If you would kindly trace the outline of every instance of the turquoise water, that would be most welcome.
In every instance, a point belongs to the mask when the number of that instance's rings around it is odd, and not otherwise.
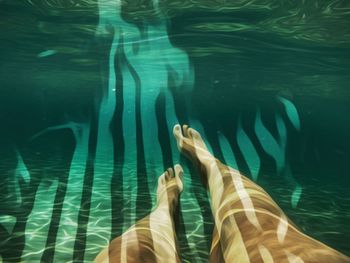
[[[350,95],[348,87],[350,72],[350,48],[349,5],[344,1],[237,1],[230,3],[223,1],[112,1],[108,0],[82,1],[14,1],[2,0],[0,4],[1,49],[0,80],[0,170],[2,178],[0,197],[0,262],[90,262],[107,243],[152,210],[156,203],[156,185],[158,177],[169,166],[180,162],[185,170],[185,189],[181,196],[181,212],[177,221],[177,233],[183,262],[207,262],[213,225],[208,196],[195,169],[178,153],[171,129],[177,123],[187,123],[201,132],[216,157],[245,174],[264,188],[304,232],[350,256],[350,185],[348,164],[350,157]]]

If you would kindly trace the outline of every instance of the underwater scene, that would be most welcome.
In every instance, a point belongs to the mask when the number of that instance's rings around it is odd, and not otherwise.
[[[234,0],[0,0],[0,262],[245,262],[350,262],[350,3],[346,0]]]

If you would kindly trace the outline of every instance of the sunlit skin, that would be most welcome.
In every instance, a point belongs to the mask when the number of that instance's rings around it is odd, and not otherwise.
[[[215,224],[209,262],[253,262],[292,262],[299,263],[306,262],[335,263],[350,262],[350,258],[301,232],[287,217],[279,207],[263,189],[233,168],[223,164],[210,153],[200,135],[197,131],[187,126],[176,125],[173,130],[179,150],[193,162],[202,178],[204,184],[208,189],[210,194],[212,211]],[[157,207],[152,213],[139,221],[119,237],[113,240],[108,247],[96,257],[95,262],[180,262],[179,252],[174,225],[174,216],[178,205],[179,195],[183,189],[183,171],[180,165],[176,165],[174,169],[170,168],[158,178]]]
[[[108,248],[104,249],[96,258],[94,262],[98,263],[107,262],[133,262],[137,263],[144,262],[166,262],[173,263],[180,262],[178,246],[174,225],[174,217],[178,204],[179,196],[183,189],[183,184],[182,180],[183,172],[181,165],[175,165],[174,169],[170,168],[160,176],[158,180],[157,199],[157,206],[154,211],[131,227],[122,235],[113,240],[110,244]]]
[[[350,262],[350,258],[320,242],[304,234],[291,222],[280,208],[264,190],[248,178],[242,175],[236,170],[223,164],[210,153],[198,132],[187,126],[176,125],[173,131],[176,138],[179,150],[191,160],[197,167],[210,194],[212,211],[215,223],[210,259],[211,262],[309,262]]]

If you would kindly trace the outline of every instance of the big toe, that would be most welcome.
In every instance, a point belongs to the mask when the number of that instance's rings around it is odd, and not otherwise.
[[[175,137],[180,138],[184,137],[183,136],[181,128],[182,127],[178,124],[176,124],[173,129],[173,133]]]
[[[183,137],[181,126],[178,124],[176,125],[175,125],[173,129],[173,133],[178,143],[179,147],[182,147]]]
[[[175,176],[173,168],[168,168],[165,174],[165,177],[166,181],[170,181]]]

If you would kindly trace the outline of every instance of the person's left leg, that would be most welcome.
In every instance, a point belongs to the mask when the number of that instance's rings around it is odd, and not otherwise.
[[[147,216],[139,221],[120,236],[113,240],[108,247],[101,252],[95,259],[95,263],[110,262],[170,262],[181,262],[178,247],[174,224],[174,214],[178,204],[179,196],[183,188],[183,184],[182,180],[183,172],[181,165],[175,165],[174,169],[170,168],[158,178],[157,201],[158,203],[156,209]]]

